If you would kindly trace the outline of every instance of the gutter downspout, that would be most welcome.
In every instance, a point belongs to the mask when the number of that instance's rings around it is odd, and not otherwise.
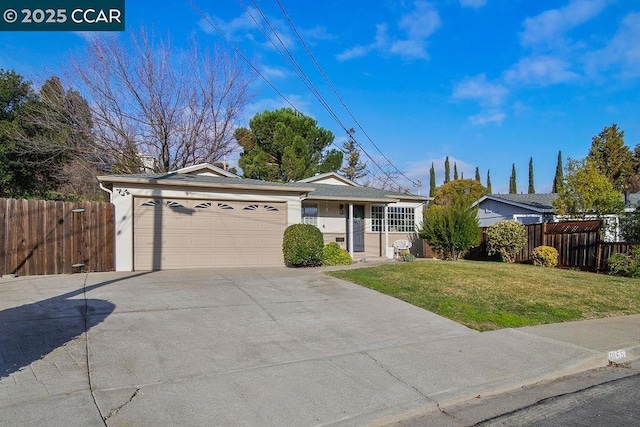
[[[106,192],[109,193],[110,197],[110,201],[112,204],[113,200],[113,192],[114,191],[110,190],[103,185],[102,182],[99,182],[99,188],[100,188]]]

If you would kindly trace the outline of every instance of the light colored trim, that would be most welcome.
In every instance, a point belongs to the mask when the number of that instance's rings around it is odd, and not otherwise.
[[[536,218],[540,221],[537,223],[543,223],[543,214],[513,214],[512,216],[514,220],[518,221],[520,223],[519,218]]]
[[[385,251],[384,255],[388,258],[389,258],[389,253],[388,249],[389,237],[388,216],[388,205],[384,205],[383,212],[384,210],[384,222],[383,226],[384,228],[385,238],[384,251]],[[392,257],[390,258],[393,258],[393,254]]]
[[[186,174],[203,170],[208,170],[217,174],[221,175],[225,177],[234,178],[241,178],[237,175],[215,166],[209,163],[204,163],[185,167],[172,172],[176,173]]]
[[[317,175],[297,181],[298,182],[308,183],[312,183],[328,178],[334,178],[347,184],[351,186],[358,187],[362,186],[358,184],[344,176],[341,175],[335,172],[328,172],[321,174]]]
[[[306,200],[317,200],[340,201],[356,201],[361,202],[382,203],[380,204],[389,203],[396,203],[401,201],[398,199],[383,198],[349,197],[327,196],[318,196],[314,197],[312,193],[307,196]]]
[[[479,206],[480,203],[488,199],[494,201],[522,208],[536,212],[545,213],[553,213],[554,211],[553,209],[541,208],[531,205],[524,203],[516,202],[489,195],[485,195],[477,201],[472,204],[472,207]]]
[[[353,203],[349,203],[349,234],[348,247],[349,253],[352,259],[353,259],[354,254],[353,245],[353,211]]]
[[[210,183],[204,182],[174,181],[167,179],[134,178],[123,176],[98,176],[97,179],[101,182],[116,184],[126,184],[151,185],[155,187],[165,186],[180,187],[192,187],[222,189],[236,189],[251,190],[256,192],[265,191],[269,191],[297,193],[301,194],[314,191],[314,188],[306,187],[290,187],[282,186],[241,184],[229,183]]]
[[[388,197],[397,199],[400,201],[422,201],[420,202],[431,201],[435,199],[432,197],[426,196],[422,196],[408,195],[410,194],[399,196],[401,195],[393,194],[387,194]]]

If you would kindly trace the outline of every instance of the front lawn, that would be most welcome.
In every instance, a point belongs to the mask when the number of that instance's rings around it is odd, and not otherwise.
[[[331,276],[347,280],[395,297],[443,316],[477,330],[484,331],[513,327],[615,316],[640,313],[640,280],[577,271],[545,268],[529,265],[471,261],[423,261],[419,262],[387,264],[375,267],[329,272]]]

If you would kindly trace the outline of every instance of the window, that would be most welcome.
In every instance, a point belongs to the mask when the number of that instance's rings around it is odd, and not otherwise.
[[[389,206],[388,209],[388,224],[390,232],[415,232],[415,211],[413,207]],[[371,209],[371,232],[379,232],[384,231],[384,206],[374,205]]]
[[[384,231],[384,206],[375,205],[371,207],[371,226],[372,232]]]
[[[318,205],[316,204],[302,203],[302,210],[301,214],[302,218],[302,224],[309,224],[317,226],[318,224]]]

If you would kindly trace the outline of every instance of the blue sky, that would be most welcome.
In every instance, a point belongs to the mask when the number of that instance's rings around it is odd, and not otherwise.
[[[423,181],[422,193],[428,191],[428,171],[433,161],[439,185],[443,180],[444,158],[448,155],[465,177],[473,178],[476,165],[480,168],[483,184],[489,168],[494,192],[507,192],[512,163],[516,164],[519,192],[526,192],[529,157],[533,157],[536,192],[550,191],[559,149],[565,157],[581,158],[587,155],[592,137],[614,122],[626,133],[625,140],[632,150],[640,141],[640,0],[555,0],[326,1],[310,2],[279,0],[335,88],[366,133],[387,157],[411,179]],[[387,163],[349,116],[313,64],[275,0],[213,1],[193,0],[228,38],[298,110],[314,117],[320,126],[333,130],[338,146],[346,138],[343,130],[282,59],[258,29],[243,6],[260,21],[259,8],[344,125],[355,128],[357,141],[381,164]],[[0,68],[14,69],[36,83],[59,70],[70,54],[81,50],[90,34],[21,32],[1,33]],[[169,33],[175,45],[185,44],[194,33],[201,44],[225,43],[216,31],[199,16],[187,1],[175,1],[163,7],[156,2],[127,0],[126,8],[127,28],[133,29],[142,24],[161,34]],[[259,94],[247,114],[247,120],[256,112],[287,106],[286,102],[261,79],[254,84]],[[400,178],[401,185],[412,185]]]

